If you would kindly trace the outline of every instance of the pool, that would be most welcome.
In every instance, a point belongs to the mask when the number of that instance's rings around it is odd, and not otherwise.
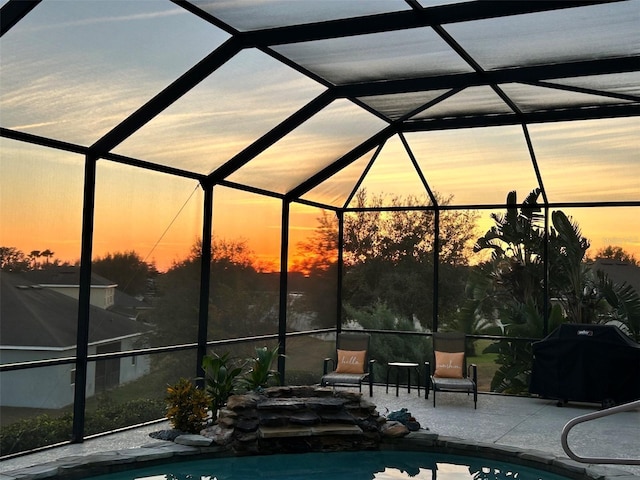
[[[398,480],[402,479],[457,480],[568,480],[564,476],[524,466],[476,457],[411,451],[375,451],[289,454],[241,457],[227,457],[185,461],[85,478],[93,480],[242,480],[267,479],[290,480]]]

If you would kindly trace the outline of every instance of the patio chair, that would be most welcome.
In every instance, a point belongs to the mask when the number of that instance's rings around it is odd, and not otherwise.
[[[375,361],[369,357],[370,345],[370,335],[363,333],[338,333],[336,340],[336,356],[333,358],[325,358],[323,366],[323,375],[321,381],[321,386],[358,386],[360,393],[362,390],[362,382],[368,379],[369,387],[369,394],[373,397],[373,365]]]
[[[467,367],[465,351],[465,334],[456,332],[433,333],[433,345],[434,357],[432,370],[429,362],[425,362],[426,369],[426,381],[425,398],[428,399],[430,389],[433,388],[433,403],[436,407],[436,392],[440,391],[473,393],[474,409],[477,409],[477,367],[474,363]]]

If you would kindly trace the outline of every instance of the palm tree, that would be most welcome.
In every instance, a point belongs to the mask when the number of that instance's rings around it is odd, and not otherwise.
[[[590,246],[589,241],[582,236],[579,226],[573,222],[561,211],[553,211],[552,216],[553,227],[549,235],[549,245],[550,267],[549,272],[550,290],[554,291],[554,296],[562,305],[568,319],[575,323],[592,323],[588,310],[584,308],[588,304],[584,301],[590,294],[591,290],[587,286],[590,270],[588,265],[584,262],[587,250]]]
[[[41,251],[37,250],[32,250],[28,256],[30,258],[32,265],[32,269],[36,270],[37,266],[37,258],[41,256]]]
[[[531,302],[538,307],[542,307],[543,299],[540,281],[543,277],[543,263],[542,252],[545,239],[544,234],[544,218],[541,214],[537,199],[540,194],[540,189],[535,189],[525,198],[518,212],[517,196],[515,191],[509,192],[507,199],[507,211],[504,215],[495,213],[491,215],[496,224],[482,237],[477,241],[473,251],[477,252],[488,248],[493,250],[491,260],[495,268],[490,274],[494,282],[514,300],[523,304]]]
[[[610,280],[603,272],[599,271],[598,276],[600,280],[598,290],[606,300],[611,309],[603,316],[607,320],[612,320],[619,323],[621,329],[637,342],[640,342],[640,294],[630,285],[625,282],[621,284],[617,284]]]
[[[53,257],[54,254],[55,253],[46,248],[40,255],[46,258],[46,263],[48,266],[49,262],[49,258],[52,257]]]

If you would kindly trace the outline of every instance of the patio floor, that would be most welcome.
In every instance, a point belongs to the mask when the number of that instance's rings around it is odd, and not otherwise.
[[[473,409],[473,399],[463,394],[439,393],[437,407],[433,408],[432,397],[424,400],[424,390],[419,397],[414,387],[409,395],[406,389],[401,387],[399,397],[395,396],[395,387],[390,387],[388,395],[384,386],[375,386],[373,401],[382,415],[404,407],[430,432],[462,439],[539,451],[566,458],[560,439],[563,426],[573,418],[598,410],[597,405],[573,403],[559,408],[555,401],[529,398],[479,394],[477,411]],[[624,412],[576,426],[569,437],[569,444],[575,454],[586,457],[640,458],[640,410]],[[0,462],[0,474],[34,465],[42,464],[64,457],[133,448],[160,442],[149,437],[149,433],[166,428],[165,422],[87,440],[81,444],[68,445]],[[602,466],[619,474],[625,471],[640,478],[640,466],[622,465]]]

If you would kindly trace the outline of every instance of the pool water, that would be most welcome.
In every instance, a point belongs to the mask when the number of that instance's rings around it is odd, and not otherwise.
[[[523,466],[474,457],[402,451],[362,451],[358,452],[315,453],[219,458],[179,462],[91,477],[92,480],[241,480],[267,479],[290,480],[383,480],[416,479],[435,480],[568,480],[565,477]]]

